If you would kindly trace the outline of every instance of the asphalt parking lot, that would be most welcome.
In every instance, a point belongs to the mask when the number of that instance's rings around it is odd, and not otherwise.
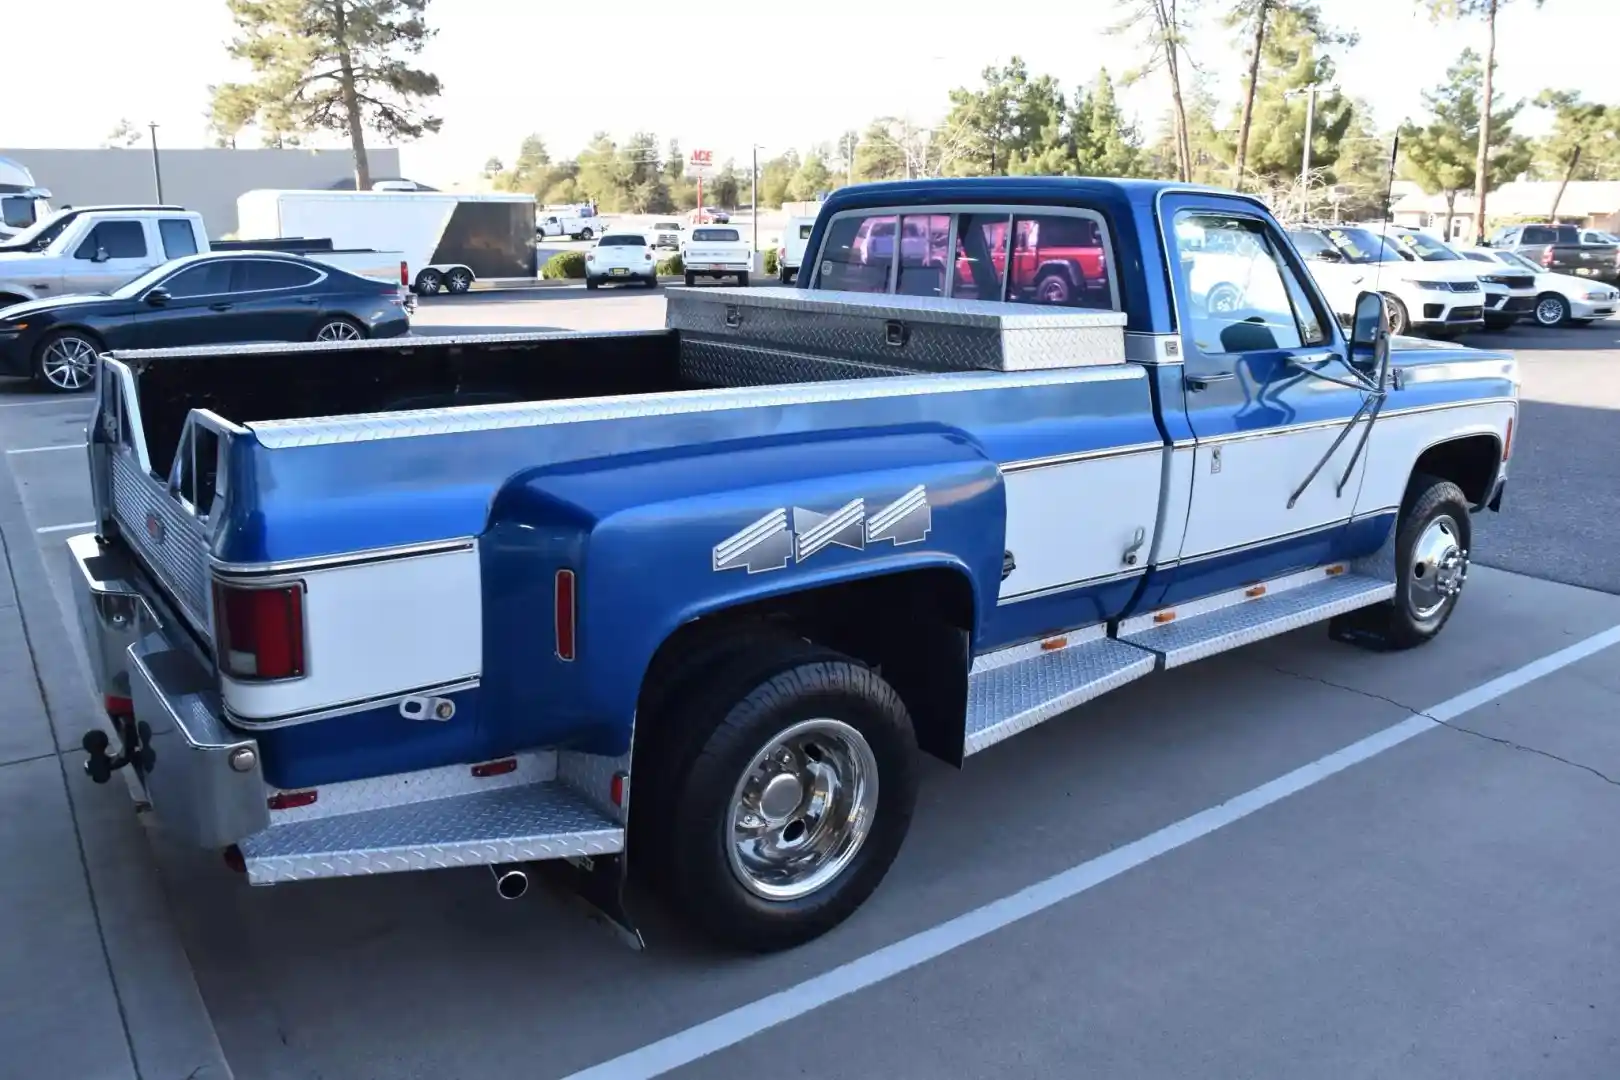
[[[928,767],[913,832],[894,870],[862,912],[834,933],[791,954],[745,959],[717,954],[685,936],[644,896],[631,897],[650,947],[636,955],[546,893],[500,902],[485,871],[453,871],[249,889],[216,858],[151,837],[163,890],[226,1058],[239,1078],[684,1077],[735,1080],[764,1073],[824,1078],[1220,1077],[1595,1078],[1620,1070],[1620,940],[1612,915],[1620,868],[1613,832],[1620,777],[1620,548],[1608,536],[1620,513],[1620,320],[1581,330],[1520,329],[1476,341],[1514,348],[1523,364],[1524,397],[1504,513],[1476,518],[1475,569],[1458,613],[1440,640],[1416,652],[1378,655],[1332,642],[1316,627],[1143,681],[975,757],[963,772]],[[35,544],[64,617],[68,600],[63,536],[92,516],[80,447],[86,400],[38,395],[21,385],[0,385],[0,449],[20,495]],[[423,302],[418,331],[661,326],[662,294],[564,289],[495,291]],[[128,803],[117,784],[91,794]]]

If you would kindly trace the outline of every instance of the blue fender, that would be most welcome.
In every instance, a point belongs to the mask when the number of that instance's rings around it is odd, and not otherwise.
[[[974,595],[975,636],[999,589],[1005,529],[1005,490],[996,463],[967,434],[936,424],[883,431],[865,430],[740,443],[710,443],[671,452],[633,454],[539,468],[510,479],[493,501],[488,529],[482,540],[485,662],[480,712],[507,730],[491,731],[492,751],[566,745],[609,755],[626,751],[643,676],[660,645],[683,624],[742,604],[853,580],[925,568],[945,568],[963,576]],[[555,654],[554,581],[560,567],[577,572],[576,658],[566,661]]]

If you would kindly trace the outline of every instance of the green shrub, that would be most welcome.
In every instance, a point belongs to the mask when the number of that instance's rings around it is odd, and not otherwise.
[[[765,252],[764,267],[764,272],[768,275],[777,275],[779,267],[779,255],[778,250],[774,248],[770,248]]]
[[[584,253],[579,251],[565,251],[552,256],[543,266],[540,275],[543,279],[583,279],[586,275],[586,263]]]
[[[659,262],[657,266],[657,273],[661,276],[680,276],[684,274],[684,264],[681,255],[677,253]]]

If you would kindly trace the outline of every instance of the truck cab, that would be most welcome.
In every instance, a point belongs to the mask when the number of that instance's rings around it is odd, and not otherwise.
[[[210,250],[201,214],[175,207],[76,207],[50,216],[14,237],[0,252],[0,306],[62,295],[107,292],[168,260]]]
[[[88,441],[98,527],[72,538],[81,620],[110,722],[84,737],[92,777],[129,767],[158,820],[195,846],[221,848],[252,884],[488,864],[504,897],[532,864],[574,867],[579,890],[631,939],[639,940],[619,897],[632,858],[654,892],[705,934],[744,950],[784,949],[822,935],[861,907],[899,852],[917,801],[919,750],[953,765],[1128,683],[1307,625],[1338,621],[1344,637],[1389,649],[1422,647],[1446,627],[1468,580],[1472,515],[1501,506],[1517,417],[1518,368],[1508,354],[1391,337],[1383,297],[1364,290],[1343,328],[1282,228],[1257,199],[1220,190],[1142,181],[1031,177],[900,182],[849,187],[828,196],[811,231],[798,288],[670,288],[665,329],[132,353],[107,357]]]

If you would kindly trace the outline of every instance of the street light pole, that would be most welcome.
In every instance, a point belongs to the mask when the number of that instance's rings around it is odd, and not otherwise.
[[[157,122],[149,122],[150,141],[152,164],[156,194],[156,200],[158,204],[163,204],[163,191],[156,132],[158,127]]]
[[[1311,161],[1315,103],[1318,93],[1333,93],[1338,91],[1337,84],[1326,84],[1315,83],[1285,93],[1285,98],[1293,98],[1304,94],[1307,103],[1301,173],[1301,196],[1304,201],[1304,209],[1307,215],[1309,211],[1309,180]]]
[[[753,250],[756,254],[759,250],[758,233],[758,177],[759,173],[758,162],[758,144],[753,144],[752,149],[751,190],[751,211],[752,221],[751,226]]]

